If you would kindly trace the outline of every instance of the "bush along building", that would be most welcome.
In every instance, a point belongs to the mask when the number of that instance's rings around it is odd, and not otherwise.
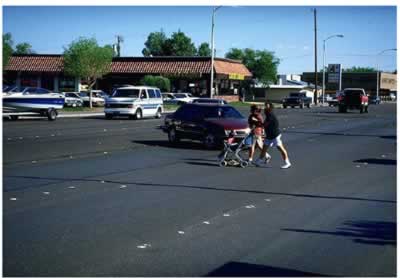
[[[115,57],[112,61],[110,72],[97,81],[95,88],[103,90],[110,93],[114,87],[124,84],[139,85],[145,75],[163,76],[170,80],[171,92],[189,92],[196,96],[210,96],[211,66],[211,57],[172,57]],[[42,87],[56,92],[71,91],[79,91],[83,83],[77,78],[64,74],[63,55],[49,55],[34,54],[30,55],[15,55],[11,57],[9,62],[5,69],[3,79],[5,83],[20,86],[33,86]],[[239,99],[239,91],[252,76],[250,72],[240,61],[222,58],[214,58],[214,80],[215,96],[231,101]]]

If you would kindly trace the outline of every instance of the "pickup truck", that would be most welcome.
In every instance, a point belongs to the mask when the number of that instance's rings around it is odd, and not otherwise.
[[[369,103],[367,94],[365,93],[364,89],[360,88],[346,88],[340,96],[339,94],[338,101],[338,112],[341,113],[346,113],[348,109],[349,110],[352,109],[356,109],[360,111],[360,113],[364,113],[362,112],[368,113],[368,103]]]
[[[305,93],[290,93],[289,97],[283,99],[282,104],[283,108],[288,108],[286,107],[291,106],[293,109],[295,106],[299,106],[301,109],[305,107],[306,105],[309,109],[313,98],[307,97]]]

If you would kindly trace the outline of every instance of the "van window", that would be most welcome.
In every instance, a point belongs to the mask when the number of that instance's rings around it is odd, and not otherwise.
[[[140,94],[140,98],[143,99],[147,99],[148,98],[147,95],[146,90],[141,90]]]
[[[112,96],[115,97],[120,97],[133,98],[137,98],[139,94],[139,90],[137,89],[119,89],[115,90]]]
[[[155,89],[156,93],[157,98],[161,98],[161,94],[160,90],[157,89],[156,91]]]
[[[148,91],[149,98],[156,98],[156,95],[155,90],[151,89],[146,90]]]

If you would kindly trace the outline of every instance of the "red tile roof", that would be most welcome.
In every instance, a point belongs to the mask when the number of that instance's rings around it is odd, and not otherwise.
[[[211,57],[119,57],[113,59],[111,73],[126,73],[149,74],[175,74],[179,75],[192,74],[210,74],[211,70]],[[37,55],[17,55],[11,57],[9,63],[5,69],[7,71],[36,72],[52,72],[59,73],[63,72],[63,59],[62,55]],[[250,78],[251,74],[245,66],[238,61],[220,58],[215,58],[214,65],[215,72],[218,74],[232,74],[232,73],[244,75]]]

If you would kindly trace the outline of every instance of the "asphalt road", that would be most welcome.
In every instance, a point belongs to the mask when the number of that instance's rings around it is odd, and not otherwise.
[[[49,122],[45,119],[10,121],[3,122],[3,276],[374,276],[396,276],[396,104],[370,106],[370,114],[348,113],[339,115],[334,108],[276,110],[293,167],[286,170],[279,169],[282,161],[277,150],[271,150],[272,160],[267,167],[230,168],[219,168],[216,161],[217,151],[206,151],[196,142],[186,142],[175,148],[168,145],[166,135],[157,128],[163,121],[152,119],[134,121],[122,119],[109,121],[101,118],[65,119]]]

